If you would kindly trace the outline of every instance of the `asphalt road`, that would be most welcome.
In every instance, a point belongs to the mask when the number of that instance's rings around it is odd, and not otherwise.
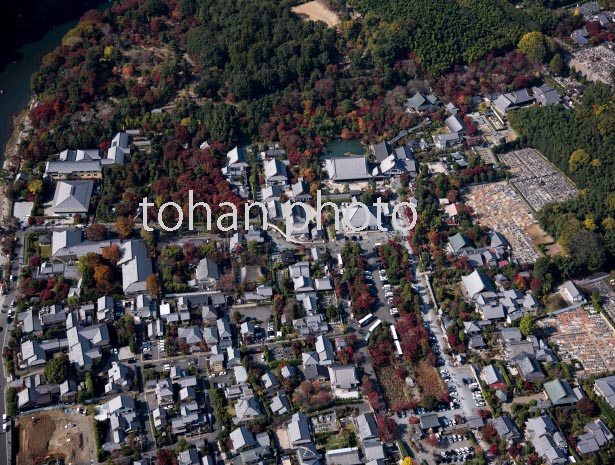
[[[18,241],[15,247],[15,251],[18,255],[18,260],[9,261],[8,257],[4,257],[0,260],[4,267],[4,273],[9,273],[18,277],[20,268],[23,263],[23,240],[26,232],[20,231],[16,233]],[[6,408],[7,374],[5,369],[5,365],[2,360],[1,366],[2,374],[0,381],[0,385],[2,389],[2,395],[0,395],[0,415],[6,414]],[[18,281],[11,283],[7,295],[0,295],[0,307],[5,311],[4,304],[8,308],[10,304],[16,297],[16,290],[18,286]],[[2,348],[6,347],[6,342],[11,329],[13,325],[8,323],[8,313],[0,312],[0,326],[2,329]],[[1,433],[5,436],[0,442],[0,457],[6,458],[4,463],[10,463],[10,457],[8,457],[9,443],[11,436],[9,433]]]

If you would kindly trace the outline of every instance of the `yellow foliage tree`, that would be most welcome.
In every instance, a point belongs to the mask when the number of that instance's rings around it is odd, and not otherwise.
[[[535,31],[526,33],[520,40],[518,44],[518,49],[532,61],[536,63],[543,63],[555,50],[555,46],[552,39],[543,35],[541,32]]]
[[[402,465],[413,465],[413,461],[412,458],[408,457],[405,457],[402,462]]]
[[[614,219],[611,217],[607,217],[601,223],[603,228],[608,231],[608,230],[612,230],[615,229],[615,219]]]
[[[116,221],[114,227],[116,231],[123,239],[128,237],[132,234],[133,230],[133,223],[131,218],[120,216]]]
[[[38,179],[33,179],[29,184],[28,189],[32,194],[36,194],[42,191],[43,187],[43,183],[42,180]]]
[[[581,148],[574,151],[571,155],[569,159],[569,167],[572,172],[576,171],[584,165],[590,162],[591,158],[589,154],[585,150]]]

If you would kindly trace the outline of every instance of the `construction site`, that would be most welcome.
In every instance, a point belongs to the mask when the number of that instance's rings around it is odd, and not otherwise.
[[[40,412],[18,418],[15,422],[15,427],[14,437],[19,439],[15,445],[16,465],[37,465],[62,460],[67,464],[78,465],[89,464],[92,459],[96,463],[96,447],[92,417],[80,414],[75,411],[58,409]]]

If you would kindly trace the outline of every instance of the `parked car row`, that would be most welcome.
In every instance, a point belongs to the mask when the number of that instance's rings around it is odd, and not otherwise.
[[[441,452],[439,457],[435,460],[437,464],[443,463],[464,462],[474,457],[474,451],[473,447],[464,447],[453,450]]]

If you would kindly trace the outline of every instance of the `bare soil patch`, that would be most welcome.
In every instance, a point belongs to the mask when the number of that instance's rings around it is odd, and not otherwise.
[[[334,27],[340,23],[340,20],[336,13],[331,10],[320,2],[316,0],[314,0],[292,8],[292,11],[304,19],[308,19],[314,21],[324,21],[329,27]]]
[[[16,420],[16,427],[18,431],[18,440],[17,465],[38,465],[43,463],[46,457],[53,457],[65,459],[65,463],[71,463],[75,465],[88,464],[91,459],[96,459],[96,453],[92,417],[82,415],[75,413],[66,413],[62,410],[53,410],[24,416]],[[76,425],[68,429],[64,427],[70,423]]]

